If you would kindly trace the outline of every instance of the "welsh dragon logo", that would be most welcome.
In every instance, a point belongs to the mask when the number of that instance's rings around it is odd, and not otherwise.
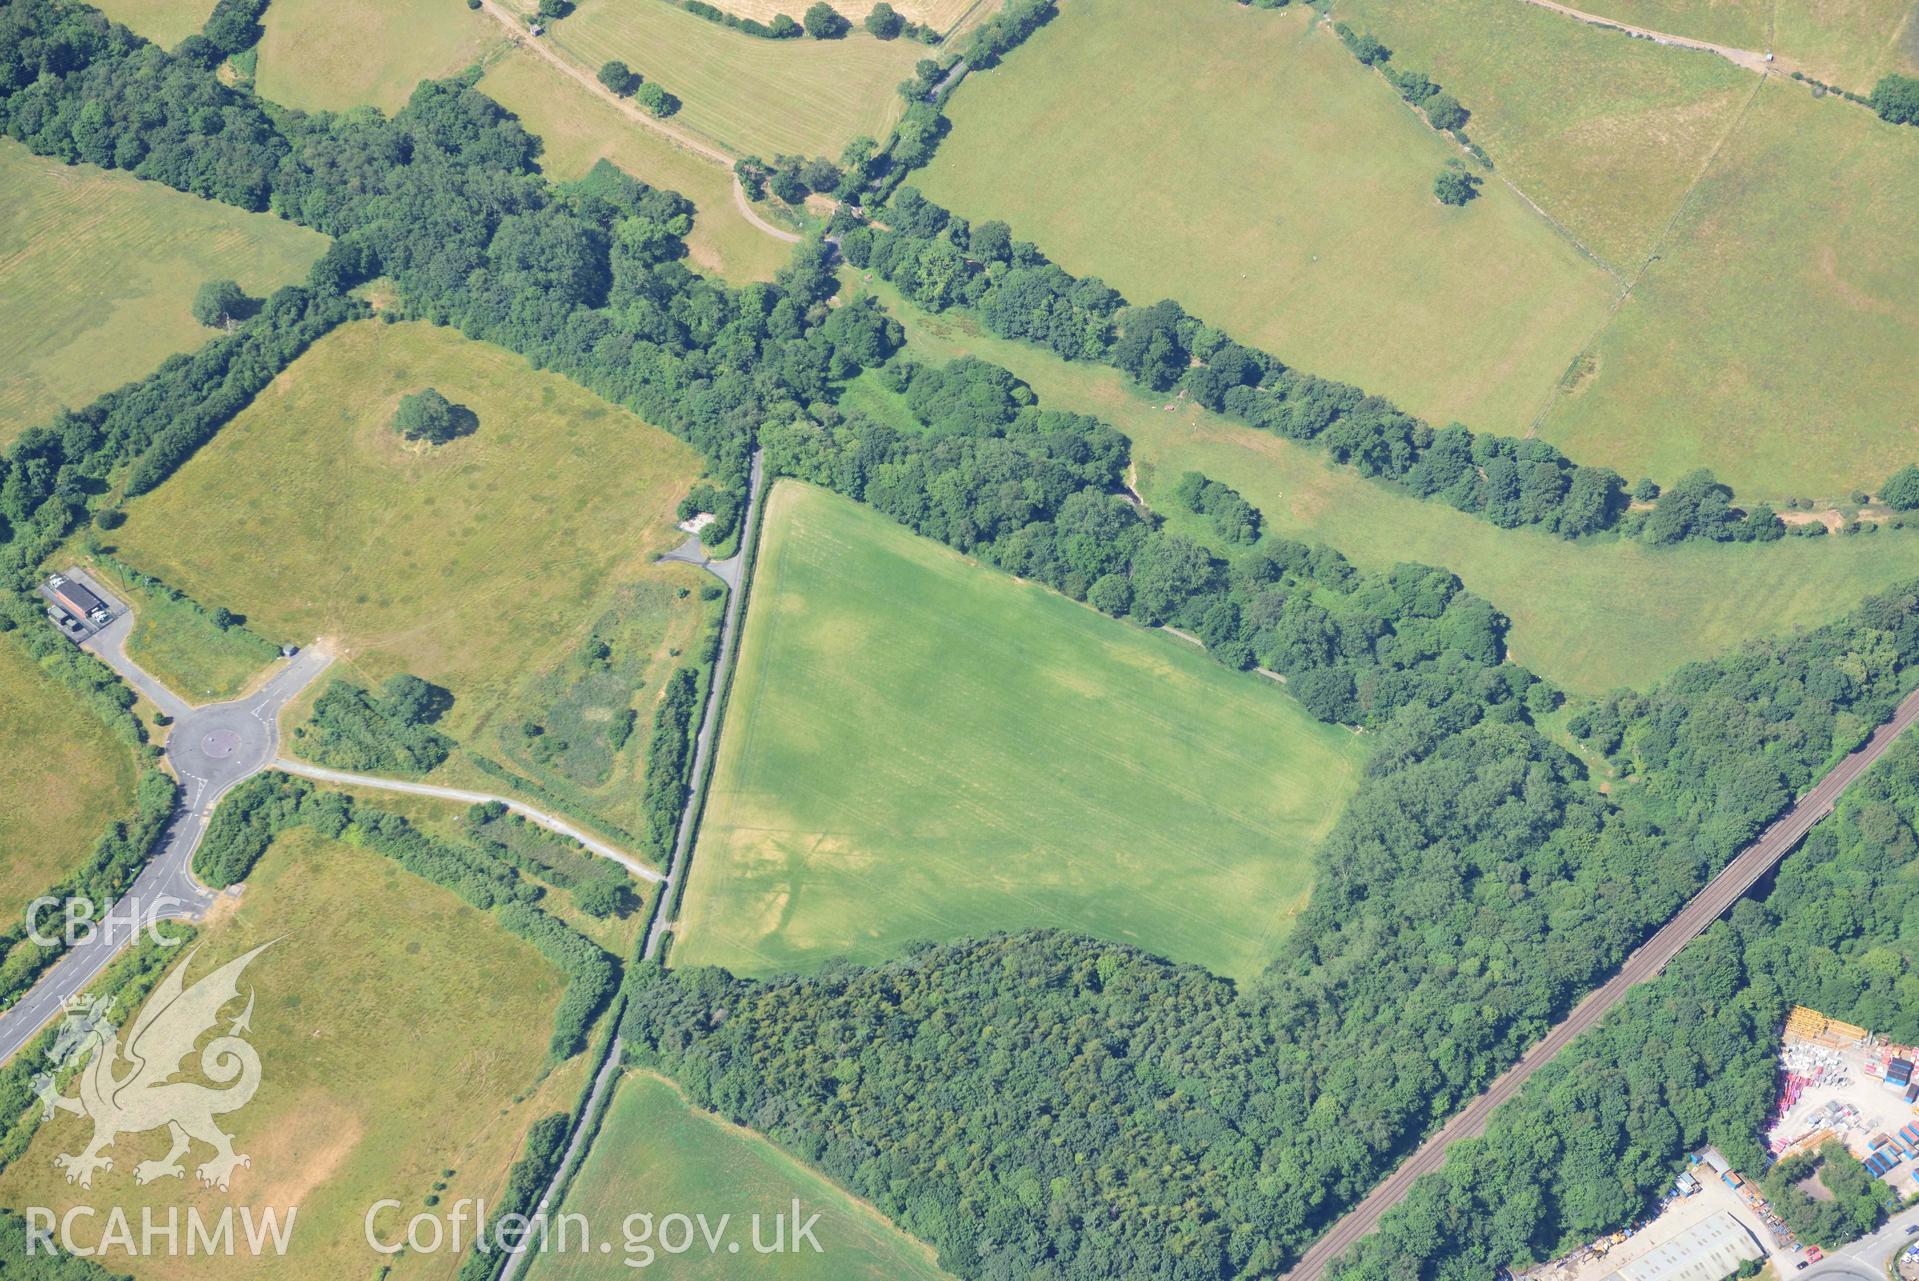
[[[220,1129],[215,1118],[243,1107],[256,1093],[262,1075],[258,1054],[241,1034],[250,1030],[253,996],[224,1032],[198,1050],[199,1074],[225,1089],[176,1079],[203,1034],[216,1026],[222,1010],[239,996],[239,979],[247,967],[270,943],[248,952],[186,987],[184,973],[198,951],[190,953],[168,973],[125,1030],[124,1045],[113,1031],[101,1002],[94,1002],[83,1016],[70,1015],[56,1039],[55,1066],[87,1058],[77,1079],[77,1098],[58,1094],[49,1075],[35,1082],[49,1116],[54,1108],[92,1119],[93,1137],[81,1152],[54,1158],[70,1183],[89,1188],[95,1171],[114,1167],[106,1152],[119,1136],[167,1127],[172,1144],[164,1159],[140,1161],[133,1171],[137,1184],[185,1175],[181,1160],[196,1139],[214,1151],[195,1171],[202,1183],[226,1189],[235,1167],[251,1165],[250,1158],[233,1150],[232,1137]]]

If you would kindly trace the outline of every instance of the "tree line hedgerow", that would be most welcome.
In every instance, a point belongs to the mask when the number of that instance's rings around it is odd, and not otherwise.
[[[1649,514],[1631,510],[1623,478],[1609,469],[1576,464],[1545,441],[1471,432],[1457,422],[1439,429],[1354,386],[1297,371],[1189,315],[1173,300],[1135,307],[1097,278],[1074,278],[998,221],[970,223],[903,186],[869,224],[844,213],[835,223],[848,262],[872,270],[930,312],[961,306],[977,314],[990,332],[1043,346],[1062,358],[1107,363],[1154,391],[1182,390],[1207,409],[1327,450],[1335,461],[1421,498],[1437,500],[1506,528],[1534,526],[1571,538],[1612,530],[1660,544],[1698,537],[1720,541],[1766,540],[1783,534],[1783,526],[1764,504],[1745,512],[1730,506],[1730,491],[1702,471],[1669,488]]]
[[[1242,668],[1258,665],[1287,676],[1291,693],[1316,716],[1330,722],[1383,726],[1400,707],[1418,705],[1455,724],[1465,714],[1453,702],[1513,704],[1500,714],[1523,718],[1518,699],[1549,708],[1553,694],[1522,669],[1503,662],[1506,620],[1446,571],[1405,564],[1384,575],[1361,575],[1333,550],[1273,539],[1228,563],[1160,524],[1117,493],[1128,459],[1125,437],[1095,418],[1040,407],[1030,389],[996,366],[970,358],[912,373],[907,399],[923,430],[909,433],[855,414],[824,423],[768,424],[761,433],[770,466],[867,503],[923,535],[1144,626],[1173,626],[1192,632],[1222,664]]]

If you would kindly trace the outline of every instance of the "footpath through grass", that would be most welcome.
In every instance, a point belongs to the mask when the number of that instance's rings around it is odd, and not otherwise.
[[[266,635],[305,644],[322,635],[337,638],[345,655],[331,674],[373,684],[404,670],[446,687],[456,700],[442,728],[469,743],[489,727],[520,723],[522,686],[583,644],[625,592],[652,585],[645,602],[665,614],[656,630],[686,644],[702,618],[698,574],[686,567],[655,566],[653,557],[678,541],[672,510],[699,472],[697,457],[687,445],[554,374],[534,370],[520,357],[425,323],[348,325],[315,345],[161,488],[129,504],[129,521],[111,536],[125,559],[203,602],[225,605]],[[409,446],[389,426],[399,398],[429,385],[477,415],[477,431],[439,447]]]
[[[859,134],[882,139],[905,107],[895,88],[912,77],[916,60],[927,55],[926,47],[907,40],[880,41],[858,30],[841,40],[766,40],[730,30],[659,0],[584,0],[575,12],[552,26],[548,38],[581,65],[593,70],[616,58],[683,101],[673,121],[740,155],[786,153],[837,158],[847,141]]]
[[[0,911],[17,912],[77,866],[112,821],[130,815],[137,768],[131,750],[111,733],[63,686],[42,671],[15,637],[0,636],[0,853]]]
[[[533,1281],[604,1281],[644,1274],[653,1267],[685,1281],[740,1281],[744,1278],[776,1278],[780,1281],[936,1281],[947,1276],[934,1262],[932,1250],[892,1226],[881,1214],[761,1137],[695,1109],[672,1083],[649,1073],[632,1073],[618,1082],[602,1127],[561,1208],[563,1213],[584,1215],[592,1236],[592,1250],[538,1256],[527,1273]],[[695,1230],[689,1250],[669,1254],[660,1242],[680,1243],[677,1223],[661,1232],[661,1220],[672,1214],[705,1215],[707,1228],[718,1233],[720,1216],[731,1216],[714,1248]],[[797,1238],[792,1218],[795,1199],[802,1222],[819,1215],[811,1231],[819,1251]],[[762,1248],[781,1240],[788,1249],[755,1251],[755,1215]],[[611,1244],[610,1253],[597,1253],[600,1240]],[[628,1216],[648,1214],[645,1224]]]
[[[1602,320],[1617,290],[1616,282],[1509,191],[1490,181],[1466,208],[1443,207],[1432,197],[1433,180],[1460,150],[1425,126],[1379,75],[1359,65],[1305,5],[1274,12],[1216,0],[1075,0],[998,68],[969,78],[950,106],[953,130],[917,182],[934,199],[973,221],[1001,217],[1076,275],[1098,275],[1138,304],[1166,297],[1300,369],[1353,382],[1439,423],[1456,418],[1478,429],[1523,431],[1544,395]]]
[[[1883,73],[1919,70],[1919,7],[1910,0],[1584,0],[1573,6],[1593,14],[1649,29],[1753,51],[1771,50],[1820,79],[1865,93]]]
[[[0,357],[0,448],[28,427],[47,424],[61,406],[77,407],[124,383],[144,377],[167,356],[196,348],[216,335],[191,317],[189,306],[198,287],[210,278],[231,277],[256,298],[300,279],[326,246],[326,238],[268,215],[248,213],[119,173],[34,156],[17,142],[0,142]]]
[[[1182,472],[1195,469],[1234,487],[1262,511],[1270,533],[1332,545],[1364,569],[1382,569],[1407,560],[1449,568],[1511,618],[1511,657],[1564,688],[1595,693],[1621,686],[1643,687],[1685,661],[1719,655],[1746,639],[1838,619],[1868,594],[1910,577],[1917,550],[1899,531],[1852,538],[1789,539],[1769,545],[1685,545],[1664,550],[1619,540],[1573,543],[1533,530],[1501,530],[1477,518],[1390,490],[1328,461],[1324,452],[1239,425],[1184,402],[1169,412],[1164,398],[1144,395],[1111,368],[1069,364],[1036,347],[987,336],[963,313],[934,318],[903,302],[888,284],[865,282],[906,325],[913,357],[932,362],[972,354],[1005,366],[1035,387],[1044,405],[1099,415],[1132,439],[1141,490],[1152,505],[1194,538],[1213,537],[1195,518],[1181,516],[1169,492]]]
[[[536,1116],[567,1107],[580,1080],[578,1064],[553,1075],[533,1098],[519,1099],[536,1085],[563,982],[531,946],[503,933],[486,914],[376,854],[301,829],[279,839],[259,864],[238,904],[223,901],[202,933],[189,981],[261,943],[274,942],[245,972],[241,991],[255,994],[250,1039],[261,1061],[261,1084],[250,1104],[220,1119],[252,1166],[235,1171],[229,1191],[203,1188],[192,1176],[136,1185],[134,1165],[167,1151],[166,1129],[119,1136],[113,1163],[87,1190],[65,1183],[51,1159],[84,1146],[92,1123],[64,1114],[42,1127],[26,1154],[0,1176],[0,1203],[65,1209],[78,1203],[99,1207],[98,1226],[116,1206],[138,1225],[142,1208],[195,1207],[208,1224],[227,1206],[299,1208],[287,1255],[204,1257],[161,1251],[137,1259],[115,1250],[98,1261],[114,1273],[130,1272],[140,1281],[236,1281],[240,1277],[326,1280],[374,1274],[382,1261],[367,1246],[362,1222],[374,1201],[393,1197],[405,1206],[378,1223],[388,1238],[434,1194],[449,1207],[460,1197],[495,1197],[524,1132]],[[459,1257],[447,1250],[392,1259],[395,1281],[453,1277]],[[209,1150],[197,1143],[188,1160],[205,1161]]]
[[[1576,459],[1609,465],[1630,477],[1648,473],[1663,481],[1706,465],[1747,500],[1842,496],[1855,489],[1873,490],[1896,468],[1919,458],[1919,249],[1912,212],[1919,204],[1919,130],[1888,125],[1836,97],[1821,101],[1790,81],[1769,80],[1687,201],[1659,256],[1592,349],[1592,375],[1556,399],[1540,432]]]
[[[1757,86],[1756,77],[1722,58],[1621,36],[1517,0],[1432,0],[1410,5],[1389,0],[1338,0],[1333,16],[1377,37],[1393,51],[1393,65],[1421,71],[1452,93],[1472,112],[1466,132],[1490,154],[1499,172],[1594,252],[1630,277],[1653,251],[1686,192]]]
[[[1182,641],[1121,624],[1035,584],[1022,583],[911,533],[877,512],[826,492],[783,480],[772,494],[734,683],[673,960],[755,974],[814,967],[832,954],[883,960],[914,939],[955,939],[1005,929],[1052,925],[1098,935],[1243,978],[1262,968],[1312,889],[1312,853],[1356,785],[1365,740],[1313,720],[1274,683],[1225,669]]]

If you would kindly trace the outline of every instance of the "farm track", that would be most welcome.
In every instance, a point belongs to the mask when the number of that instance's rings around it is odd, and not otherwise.
[[[1494,1111],[1582,1033],[1597,1025],[1636,985],[1656,977],[1674,957],[1776,867],[1818,821],[1831,814],[1841,793],[1919,719],[1918,689],[1901,701],[1892,718],[1878,727],[1866,744],[1840,761],[1783,815],[1767,828],[1626,960],[1606,983],[1589,994],[1494,1083],[1431,1136],[1303,1254],[1286,1281],[1316,1281],[1342,1253],[1369,1234],[1421,1176],[1439,1169],[1451,1144],[1483,1134]]]
[[[653,116],[630,101],[610,91],[592,74],[563,55],[547,41],[526,35],[522,18],[496,0],[482,0],[482,7],[506,29],[509,38],[515,45],[529,50],[636,123],[662,136],[688,152],[731,171],[736,157]],[[746,197],[738,177],[734,174],[732,184],[733,199],[737,209],[748,222],[763,233],[787,243],[799,243],[803,236],[775,226],[761,216]]]
[[[1616,29],[1634,37],[1646,39],[1665,45],[1714,53],[1747,70],[1763,75],[1776,71],[1790,72],[1793,67],[1774,56],[1770,62],[1766,53],[1732,47],[1640,27],[1557,3],[1553,0],[1525,0],[1530,3],[1592,25]]]

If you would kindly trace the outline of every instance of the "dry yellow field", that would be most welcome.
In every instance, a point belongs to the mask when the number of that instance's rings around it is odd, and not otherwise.
[[[117,539],[125,558],[197,599],[223,603],[275,638],[335,637],[348,655],[335,674],[373,682],[404,669],[447,687],[456,699],[444,728],[463,740],[511,705],[523,681],[581,642],[623,587],[645,583],[698,583],[697,572],[652,561],[681,537],[672,527],[673,509],[700,470],[687,445],[554,374],[534,370],[521,357],[426,324],[364,321],[335,332],[312,347],[161,488],[133,502]],[[389,426],[399,397],[430,386],[478,415],[477,431],[431,451],[407,446]],[[697,615],[700,602],[690,597],[677,612]]]
[[[121,1209],[138,1225],[142,1208],[191,1207],[210,1220],[226,1208],[298,1210],[285,1257],[244,1253],[211,1259],[158,1249],[136,1259],[116,1250],[102,1260],[115,1275],[129,1271],[140,1281],[326,1281],[371,1276],[391,1261],[394,1281],[452,1278],[461,1258],[450,1250],[383,1260],[366,1245],[362,1221],[373,1202],[392,1197],[415,1214],[436,1182],[446,1181],[441,1198],[494,1197],[528,1126],[540,1115],[567,1107],[583,1073],[583,1059],[539,1082],[562,979],[531,946],[504,933],[487,914],[375,853],[300,829],[280,837],[258,865],[238,903],[223,903],[197,940],[189,981],[265,942],[273,944],[242,975],[240,994],[254,997],[249,1038],[261,1062],[258,1091],[245,1106],[219,1118],[252,1165],[236,1170],[226,1191],[201,1186],[192,1169],[212,1151],[196,1142],[184,1176],[135,1184],[135,1165],[167,1151],[165,1129],[122,1135],[90,1190],[65,1183],[52,1159],[84,1147],[91,1126],[81,1117],[62,1116],[42,1128],[25,1155],[0,1175],[0,1203],[67,1209],[78,1203],[96,1207],[100,1217],[75,1231],[86,1243],[98,1240],[111,1209]]]
[[[482,60],[505,43],[504,28],[483,10],[470,10],[456,0],[275,0],[264,16],[256,82],[261,97],[305,110],[340,110],[370,104],[390,113],[403,105],[421,80],[450,76]]]
[[[136,771],[132,753],[61,685],[43,672],[15,637],[0,637],[0,911],[14,912],[75,868],[112,820],[129,815]]]

